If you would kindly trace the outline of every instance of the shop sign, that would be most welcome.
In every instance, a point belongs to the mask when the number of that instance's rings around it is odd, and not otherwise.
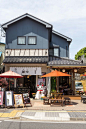
[[[22,94],[14,94],[14,96],[15,106],[24,106],[23,103],[23,101]]]
[[[3,98],[4,92],[2,91],[0,91],[0,105],[3,105]]]
[[[17,73],[21,75],[41,75],[41,67],[10,67],[10,70]]]
[[[30,102],[30,100],[29,93],[23,93],[23,96],[24,104],[29,104]]]
[[[13,106],[14,104],[13,91],[6,91],[5,94],[5,105],[8,106]]]

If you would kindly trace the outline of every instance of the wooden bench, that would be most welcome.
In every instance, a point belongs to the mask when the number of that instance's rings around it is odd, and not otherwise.
[[[59,99],[53,98],[55,99],[49,99],[50,101],[50,105],[55,104],[53,105],[57,104],[58,101],[58,105],[60,103],[62,107],[63,105],[64,99],[62,98],[57,98]]]

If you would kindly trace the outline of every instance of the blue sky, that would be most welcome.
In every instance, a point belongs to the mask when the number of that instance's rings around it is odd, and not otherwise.
[[[75,54],[81,49],[81,48],[86,47],[86,39],[85,41],[86,33],[86,0],[52,0],[54,1],[46,0],[0,0],[0,24],[4,23],[25,13],[28,13],[35,16],[52,24],[53,25],[53,29],[71,38],[72,38],[72,42],[70,46],[70,58],[74,59]],[[3,37],[1,40],[3,41]]]

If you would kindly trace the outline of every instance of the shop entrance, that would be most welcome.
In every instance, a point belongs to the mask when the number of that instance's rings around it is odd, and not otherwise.
[[[18,78],[17,81],[17,88],[16,86],[17,90],[15,89],[17,93],[25,93],[29,92],[30,96],[31,97],[32,97],[32,93],[36,93],[36,75],[34,75],[28,76],[30,75],[26,76],[26,75],[22,78]]]
[[[30,76],[26,76],[24,79],[24,87],[28,87],[30,93],[30,97],[32,97],[32,93],[36,93],[36,76],[34,75]]]

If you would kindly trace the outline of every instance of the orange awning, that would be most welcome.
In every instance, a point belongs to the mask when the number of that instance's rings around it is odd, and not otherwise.
[[[51,77],[64,76],[72,76],[66,73],[64,73],[56,70],[54,71],[53,71],[45,75],[41,76],[42,77]]]

